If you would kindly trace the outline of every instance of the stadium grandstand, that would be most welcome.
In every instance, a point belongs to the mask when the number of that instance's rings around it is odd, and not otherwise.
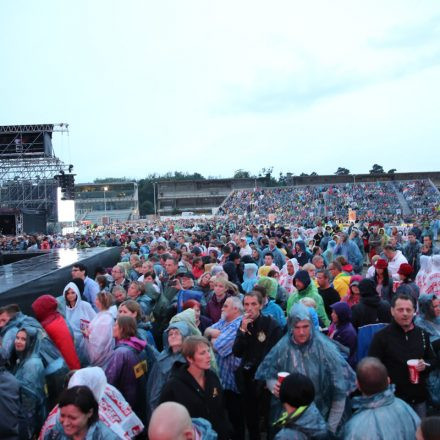
[[[346,217],[350,209],[361,216],[397,216],[409,217],[416,215],[428,215],[438,213],[440,209],[440,192],[430,180],[413,180],[409,181],[386,182],[378,181],[373,183],[365,182],[338,184],[322,184],[291,187],[261,188],[236,190],[231,193],[219,209],[220,214],[242,214],[246,213],[263,217],[272,214],[276,216],[277,220],[304,219],[308,217],[318,217],[325,216]]]
[[[261,185],[264,179],[251,178],[249,179],[231,179],[182,180],[176,181],[162,181],[157,183],[157,198],[158,208],[157,210],[159,215],[171,215],[180,214],[184,212],[192,212],[196,214],[215,214],[218,208],[233,190],[251,188]]]
[[[197,214],[208,213],[217,214],[254,214],[263,216],[269,213],[279,213],[282,219],[293,216],[299,218],[322,216],[346,216],[349,209],[356,211],[358,215],[366,216],[377,215],[397,215],[408,216],[412,214],[428,214],[436,212],[440,205],[440,173],[436,172],[417,173],[373,174],[316,176],[294,176],[290,178],[288,186],[266,187],[266,179],[220,179],[165,181],[158,183],[158,191],[157,198],[159,215],[174,215],[190,212]]]
[[[139,215],[138,186],[136,182],[107,182],[103,183],[84,183],[75,185],[75,208],[76,220],[81,222],[100,223],[107,224],[105,223],[122,222],[137,219]]]

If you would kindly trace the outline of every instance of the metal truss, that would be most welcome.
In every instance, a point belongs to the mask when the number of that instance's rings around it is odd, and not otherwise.
[[[0,126],[0,133],[13,134],[25,133],[40,132],[68,132],[69,124],[63,123],[56,124],[43,124],[21,125],[16,125]]]
[[[58,184],[54,177],[62,172],[67,173],[69,166],[52,154],[38,157],[33,157],[24,151],[16,157],[0,159],[0,207],[39,210],[46,210],[48,221],[56,221],[56,195]],[[38,124],[34,125],[8,126],[0,126],[0,133],[15,134],[35,132],[68,132],[68,124]]]

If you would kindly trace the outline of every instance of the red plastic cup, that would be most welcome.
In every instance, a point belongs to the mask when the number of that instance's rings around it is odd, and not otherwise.
[[[414,384],[418,384],[419,382],[419,373],[417,369],[417,364],[418,366],[419,360],[417,359],[411,359],[407,361],[410,382]]]
[[[396,292],[398,287],[400,286],[401,282],[399,281],[395,281],[394,280],[392,289],[395,294]]]
[[[283,381],[290,373],[286,372],[279,372],[278,375],[278,382],[281,386],[281,384]]]

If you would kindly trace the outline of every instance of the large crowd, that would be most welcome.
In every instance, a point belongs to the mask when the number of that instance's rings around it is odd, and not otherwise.
[[[260,221],[253,223],[245,216],[232,215],[213,219],[181,219],[83,228],[77,234],[6,237],[0,239],[1,251],[25,251],[102,246],[121,248],[120,260],[113,268],[99,267],[92,274],[82,263],[72,265],[71,276],[62,292],[47,292],[32,303],[33,316],[24,314],[15,303],[0,308],[0,439],[111,439],[148,438],[152,440],[197,439],[416,439],[434,439],[440,437],[440,251],[436,244],[440,222],[435,215],[417,216],[411,224],[375,221],[339,222],[334,219],[305,215],[302,222],[283,216],[283,190],[279,190],[278,223],[268,221],[264,190],[251,196],[261,211]],[[294,203],[315,206],[324,200],[310,187],[305,198]]]
[[[266,216],[270,214],[274,215],[281,221],[300,221],[305,218],[326,215],[340,217],[345,217],[349,209],[355,210],[360,218],[379,216],[383,219],[397,218],[404,208],[399,201],[398,194],[402,195],[411,213],[430,215],[438,213],[440,206],[440,193],[429,180],[415,180],[414,181],[378,182],[371,183],[365,182],[338,184],[325,184],[310,186],[270,188],[259,188],[243,190],[235,190],[227,199],[222,206],[221,211],[226,214],[233,214],[252,213],[252,216]]]
[[[428,180],[418,180],[416,181],[406,181],[398,182],[398,190],[402,193],[410,208],[414,211],[418,210],[422,213],[429,213],[434,211],[439,205],[439,196],[438,191]]]

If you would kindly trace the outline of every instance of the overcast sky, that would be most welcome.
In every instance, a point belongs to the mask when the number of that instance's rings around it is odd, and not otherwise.
[[[240,167],[257,174],[263,167],[273,166],[276,174],[280,172],[333,174],[340,165],[355,173],[368,172],[374,162],[401,171],[439,171],[440,110],[440,1],[284,1],[102,0],[2,0],[0,8],[0,125],[69,122],[70,135],[54,135],[54,150],[61,159],[74,164],[78,182],[90,181],[97,177],[123,177],[140,178],[154,172],[181,171],[198,172],[206,176],[230,177]]]

